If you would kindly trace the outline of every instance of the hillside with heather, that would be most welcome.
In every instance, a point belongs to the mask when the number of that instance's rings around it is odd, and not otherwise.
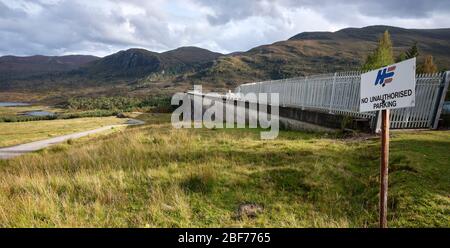
[[[24,79],[35,76],[58,72],[66,72],[80,68],[82,66],[99,59],[98,57],[89,55],[78,55],[56,56],[46,56],[40,55],[24,57],[13,56],[9,55],[0,57],[0,81],[4,81],[18,79]]]
[[[419,62],[423,61],[425,55],[433,55],[440,70],[450,69],[450,29],[433,29],[425,30],[400,28],[384,26],[372,26],[364,28],[349,28],[334,32],[309,32],[298,34],[287,40],[254,48],[246,52],[218,59],[214,66],[199,72],[191,77],[193,81],[215,82],[216,85],[224,86],[238,83],[269,79],[276,79],[338,71],[353,70],[358,70],[366,58],[369,52],[375,48],[379,38],[385,30],[389,31],[393,40],[394,52],[396,56],[417,42],[420,53]]]
[[[151,52],[144,49],[130,49],[107,56],[99,60],[95,61],[80,69],[81,73],[100,79],[121,78],[131,80],[145,77],[153,73],[165,73],[176,74],[185,72],[189,70],[193,70],[203,65],[212,62],[223,54],[212,52],[208,50],[195,47],[182,47],[177,49],[162,53]]]

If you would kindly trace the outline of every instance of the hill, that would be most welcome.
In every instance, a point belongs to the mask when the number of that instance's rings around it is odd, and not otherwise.
[[[82,66],[99,59],[98,57],[87,55],[50,56],[34,55],[36,56],[21,57],[15,56],[4,56],[0,57],[0,80],[23,79],[31,76],[35,76],[58,72],[65,72],[80,68]]]
[[[107,79],[114,78],[136,79],[144,77],[157,72],[175,74],[198,68],[198,67],[213,61],[223,54],[195,47],[182,47],[177,49],[161,53],[152,52],[144,49],[130,49],[113,54],[93,62],[80,69],[81,73],[90,77]]]
[[[46,92],[55,91],[62,99],[69,89],[72,95],[89,95],[93,92],[98,95],[134,95],[168,94],[188,89],[194,84],[202,84],[207,89],[217,91],[225,91],[243,83],[264,80],[285,78],[322,73],[359,69],[370,51],[374,49],[381,34],[386,30],[390,31],[393,42],[395,56],[406,50],[415,42],[418,42],[420,55],[419,64],[425,55],[433,55],[440,70],[450,69],[450,29],[409,29],[386,26],[370,26],[362,28],[348,28],[333,32],[305,32],[296,35],[287,40],[256,47],[245,52],[236,52],[225,55],[194,47],[184,47],[161,53],[136,48],[123,51],[79,65],[74,65],[75,70],[71,70],[69,65],[57,63],[47,63],[54,73],[48,74],[37,73],[30,77],[25,77],[30,73],[25,73],[23,78],[11,80],[0,80],[0,89],[11,91]],[[26,67],[26,63],[23,65],[19,64],[10,70],[4,69],[6,75],[12,72],[19,72],[22,66]]]
[[[349,28],[334,32],[307,32],[298,34],[287,40],[257,47],[245,52],[225,57],[219,58],[213,66],[190,76],[192,82],[212,82],[217,86],[227,87],[243,82],[248,82],[260,80],[284,78],[330,72],[359,69],[369,52],[374,49],[380,36],[385,30],[389,30],[393,41],[394,51],[396,55],[410,47],[414,42],[418,42],[418,46],[421,54],[419,61],[423,60],[424,55],[433,55],[440,70],[450,69],[450,29],[408,29],[385,26],[370,26],[363,28]]]

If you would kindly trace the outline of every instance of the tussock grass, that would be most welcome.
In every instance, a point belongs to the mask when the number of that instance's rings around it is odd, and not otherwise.
[[[18,106],[4,107],[0,107],[0,116],[13,116],[18,115],[25,112],[38,111],[56,112],[60,112],[63,111],[62,109],[53,107],[45,106],[36,106],[33,105],[29,106]]]
[[[259,130],[239,129],[173,129],[169,123],[170,115],[152,115],[140,116],[148,122],[145,126],[137,126],[93,139],[75,140],[70,144],[62,144],[47,150],[0,162],[0,225],[6,227],[56,227],[220,227],[377,227],[379,143],[375,140],[359,141],[345,140],[320,134],[282,131],[278,139],[271,141],[259,140]],[[392,141],[389,206],[389,226],[450,226],[450,204],[449,196],[450,154],[450,131],[441,132],[395,133]],[[249,202],[264,205],[264,212],[254,219],[236,218],[238,205]]]
[[[109,125],[124,124],[126,120],[113,117],[94,117],[92,118],[84,118],[65,120],[52,120],[33,122],[24,122],[0,123],[0,147],[10,146],[50,138],[57,136],[78,132],[94,129]]]

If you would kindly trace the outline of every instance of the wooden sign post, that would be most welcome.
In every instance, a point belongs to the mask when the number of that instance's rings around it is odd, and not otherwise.
[[[365,73],[361,75],[360,96],[360,105],[359,112],[381,111],[381,148],[380,171],[380,189],[379,212],[379,226],[382,228],[387,228],[388,177],[389,149],[390,109],[402,108],[415,106],[415,90],[416,80],[415,76],[416,64],[416,59],[414,58]]]
[[[380,215],[379,224],[380,228],[387,228],[387,210],[388,188],[388,175],[389,153],[389,134],[390,124],[389,117],[390,113],[389,109],[384,109],[386,110],[382,110],[381,136],[381,150],[380,173],[380,194],[379,209]]]

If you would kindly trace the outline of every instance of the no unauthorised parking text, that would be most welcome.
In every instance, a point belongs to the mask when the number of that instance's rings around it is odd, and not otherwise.
[[[415,88],[416,80],[415,76],[416,64],[416,59],[414,58],[405,61],[372,71],[366,73],[361,75],[360,102],[360,112],[376,111],[386,109],[402,108],[415,106]]]

